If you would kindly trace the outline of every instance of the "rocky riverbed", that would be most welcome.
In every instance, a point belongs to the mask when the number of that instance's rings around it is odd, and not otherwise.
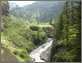
[[[53,41],[51,38],[48,38],[47,42],[44,44],[40,46],[36,49],[34,50],[29,54],[32,59],[33,62],[45,62],[49,61],[50,54],[51,48]]]
[[[51,48],[53,47],[50,46],[49,48],[41,53],[40,58],[46,62],[49,62],[50,60]]]

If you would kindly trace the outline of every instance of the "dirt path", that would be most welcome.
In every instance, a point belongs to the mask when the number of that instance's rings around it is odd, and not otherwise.
[[[1,47],[4,51],[3,55],[1,56],[2,62],[18,62],[17,58],[12,54],[10,53],[9,49],[5,48],[6,47]]]

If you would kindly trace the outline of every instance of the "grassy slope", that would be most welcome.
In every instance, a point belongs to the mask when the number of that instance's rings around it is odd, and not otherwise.
[[[7,26],[1,34],[1,41],[2,47],[4,47],[10,50],[10,53],[17,58],[19,62],[30,62],[31,60],[29,56],[29,51],[32,51],[35,47],[36,49],[36,45],[34,45],[34,43],[30,40],[34,40],[33,39],[32,35],[33,36],[37,37],[37,31],[34,31],[30,29],[30,26],[34,26],[32,25],[36,26],[35,25],[39,27],[41,32],[40,33],[40,37],[45,37],[46,35],[46,34],[42,29],[42,27],[52,27],[50,25],[46,24],[47,25],[42,24],[38,25],[37,24],[36,22],[30,23],[26,21],[21,20],[23,19],[18,19],[12,16],[7,16],[9,17],[2,17],[2,22],[4,20],[7,25]],[[4,54],[3,50],[4,52],[4,49],[0,50],[2,51],[2,56]],[[3,59],[4,61],[4,58]]]

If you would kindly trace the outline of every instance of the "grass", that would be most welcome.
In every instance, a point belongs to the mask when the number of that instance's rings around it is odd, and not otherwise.
[[[4,18],[4,20],[7,25],[7,29],[6,27],[2,33],[1,31],[1,43],[2,43],[4,47],[8,48],[13,55],[17,57],[16,58],[20,61],[18,62],[31,62],[31,60],[29,56],[29,52],[36,48],[38,46],[36,45],[35,45],[33,41],[35,40],[36,41],[34,37],[37,37],[38,33],[38,31],[31,30],[30,27],[30,26],[34,26],[32,25],[39,27],[40,34],[39,35],[41,41],[44,39],[41,39],[46,37],[46,35],[45,30],[44,32],[42,28],[45,27],[51,27],[51,25],[47,24],[42,24],[38,25],[36,22],[32,23],[30,23],[21,19],[18,19],[13,16],[9,16],[7,17],[3,17],[2,22]],[[3,53],[2,51],[1,53]]]
[[[8,48],[12,54],[16,56],[17,59],[19,60],[19,62],[26,62],[26,61],[31,61],[29,56],[27,56],[28,55],[28,51],[26,50],[27,47],[29,49],[29,47],[32,47],[32,49],[36,47],[33,45],[33,43],[30,41],[29,40],[22,36],[23,33],[27,31],[26,28],[29,29],[27,28],[27,24],[30,24],[26,22],[19,19],[17,19],[15,17],[11,16],[9,19],[8,17],[4,17],[4,19],[7,25],[7,28],[1,33],[1,42],[3,44],[4,47]],[[26,51],[26,53],[23,53],[26,54],[26,57],[25,58],[21,58],[19,54],[21,54],[22,55],[22,53],[19,52]],[[18,55],[17,56],[15,51],[17,50],[19,53],[17,53]],[[26,58],[28,59],[26,60]],[[21,26],[19,27],[19,26]],[[13,53],[14,52],[14,53]],[[27,53],[27,54],[26,53]]]
[[[5,50],[1,49],[1,55],[3,55],[4,51]]]

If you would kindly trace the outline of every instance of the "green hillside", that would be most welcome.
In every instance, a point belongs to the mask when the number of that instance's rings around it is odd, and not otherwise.
[[[50,22],[51,20],[51,15],[54,20],[59,14],[60,14],[62,9],[64,5],[64,4],[63,0],[62,2],[56,1],[58,2],[53,1],[55,2],[49,1],[50,2],[46,1],[37,1],[32,4],[21,7],[18,6],[10,10],[10,14],[15,16],[19,18],[22,18],[29,21],[35,21],[46,22]],[[10,2],[10,4],[11,4],[11,3]]]
[[[18,7],[11,10],[9,10],[10,7],[9,2],[5,1],[2,1],[1,4],[2,11],[1,14],[1,62],[33,62],[32,58],[29,55],[31,52],[43,44],[46,43],[48,38],[52,38],[53,40],[53,42],[50,55],[50,60],[47,61],[52,62],[81,62],[81,2],[79,1],[74,1],[68,2],[70,1],[56,2],[51,2],[53,1],[47,2],[44,1],[40,3],[41,2],[36,2],[30,5],[22,7],[23,8]],[[55,15],[54,13],[51,14],[46,14],[48,13],[47,9],[54,11],[55,11]],[[39,13],[38,8],[42,13],[42,15]],[[38,19],[35,19],[34,15],[38,15],[35,17]],[[43,9],[46,8],[46,9],[44,12]],[[50,20],[48,18],[51,17]],[[25,15],[26,17],[23,16]],[[29,19],[27,18],[30,17]],[[49,15],[49,17],[47,16]],[[57,7],[54,7],[55,6]],[[59,9],[60,8],[62,9]],[[22,12],[23,11],[25,12]],[[55,18],[52,18],[53,17]]]

